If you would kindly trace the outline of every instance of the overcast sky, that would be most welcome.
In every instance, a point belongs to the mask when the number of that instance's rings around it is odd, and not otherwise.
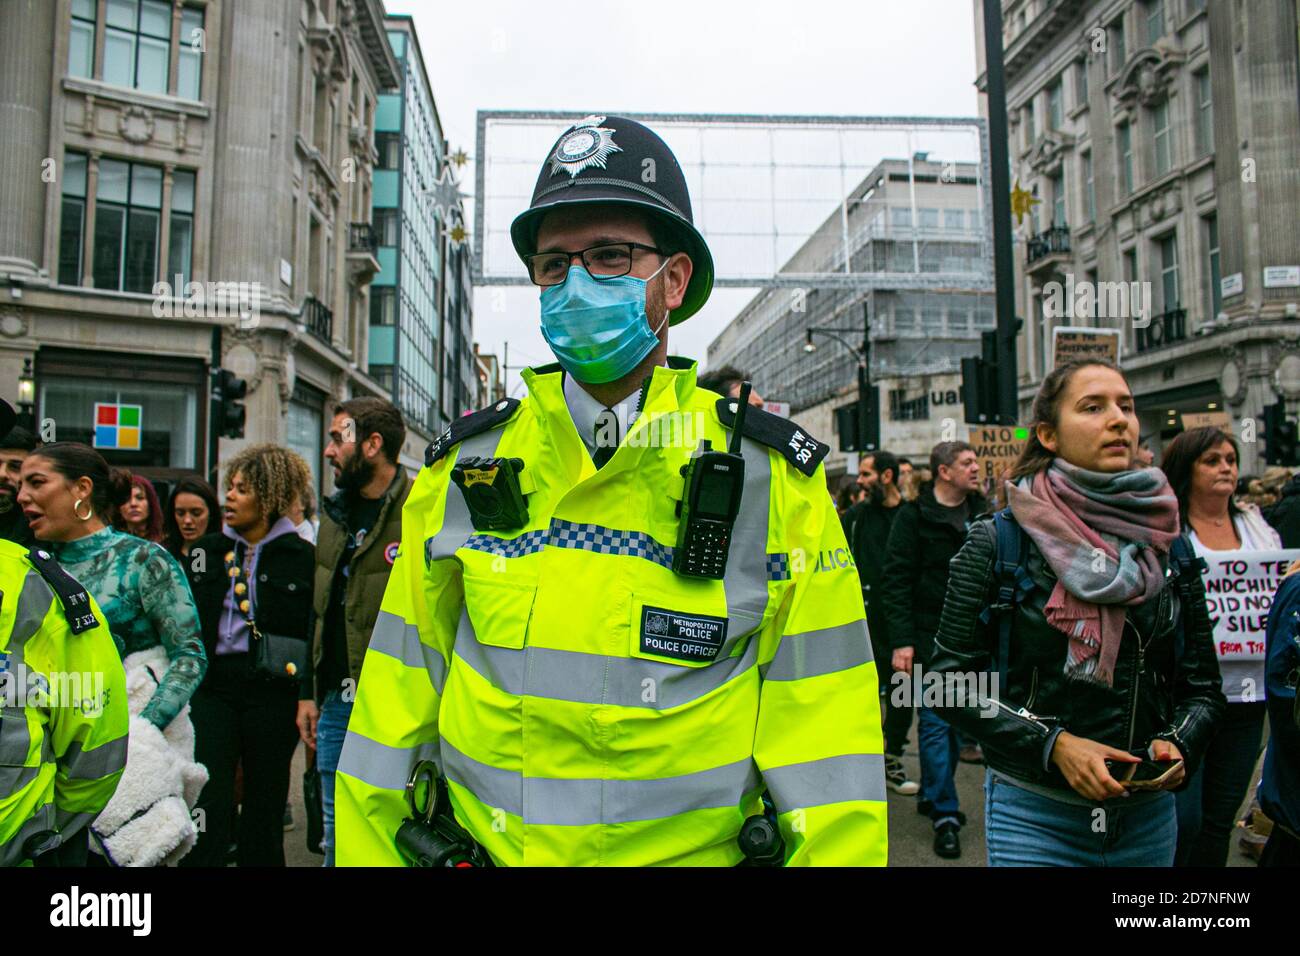
[[[474,151],[476,112],[481,109],[571,110],[575,119],[591,113],[663,112],[977,116],[973,12],[971,0],[786,0],[606,0],[602,3],[545,4],[518,0],[384,0],[387,12],[414,17],[440,117],[453,150]],[[504,314],[489,307],[492,290],[476,289],[474,325],[481,351],[499,354],[508,339],[511,365],[553,360],[538,330],[537,291],[510,287]],[[709,343],[753,294],[747,290],[719,289],[699,313],[671,332],[670,351],[704,361]],[[461,175],[463,192],[475,189],[471,165]],[[512,371],[507,387],[518,382]]]

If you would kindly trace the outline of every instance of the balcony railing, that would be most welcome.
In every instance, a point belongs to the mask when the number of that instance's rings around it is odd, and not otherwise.
[[[332,342],[332,311],[316,298],[309,296],[303,302],[301,318],[302,322],[310,333],[327,344]]]
[[[1055,254],[1067,254],[1071,251],[1069,229],[1065,226],[1053,226],[1043,232],[1030,238],[1027,243],[1027,264],[1033,264],[1039,260]]]
[[[351,223],[349,230],[349,252],[365,252],[374,255],[378,248],[378,235],[371,223]]]
[[[1152,317],[1150,324],[1145,327],[1136,329],[1136,351],[1140,353],[1152,351],[1183,341],[1187,338],[1186,323],[1186,309],[1177,308]]]

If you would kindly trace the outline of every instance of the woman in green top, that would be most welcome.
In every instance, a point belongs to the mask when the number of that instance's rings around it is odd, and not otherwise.
[[[42,446],[23,461],[19,502],[38,541],[46,544],[63,567],[93,594],[106,617],[122,657],[160,645],[165,649],[170,664],[141,716],[162,730],[178,715],[202,680],[207,664],[196,607],[183,570],[161,545],[117,531],[110,524],[115,509],[131,494],[130,474],[113,471],[96,451],[79,443],[61,442]]]

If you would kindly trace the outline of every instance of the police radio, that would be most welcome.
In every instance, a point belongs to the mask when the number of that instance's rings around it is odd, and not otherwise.
[[[741,435],[751,384],[745,381],[741,386],[729,449],[715,452],[706,438],[699,449],[681,469],[685,482],[683,499],[678,505],[680,521],[672,568],[679,575],[719,580],[724,576],[733,526],[739,511],[744,483],[744,461],[741,451]]]
[[[470,457],[456,463],[451,472],[451,479],[463,492],[473,526],[477,531],[508,530],[525,526],[528,521],[527,505],[520,487],[519,473],[524,469],[524,461],[518,458],[492,458]]]

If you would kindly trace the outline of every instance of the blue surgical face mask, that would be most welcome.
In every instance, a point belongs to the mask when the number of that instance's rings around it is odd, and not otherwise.
[[[647,282],[663,271],[667,261],[647,280],[629,275],[611,279],[596,280],[580,265],[571,266],[564,284],[545,288],[541,294],[541,322],[543,336],[563,368],[581,382],[599,384],[615,381],[631,372],[658,344],[658,329],[652,330],[647,315]],[[666,309],[659,330],[668,321]]]

